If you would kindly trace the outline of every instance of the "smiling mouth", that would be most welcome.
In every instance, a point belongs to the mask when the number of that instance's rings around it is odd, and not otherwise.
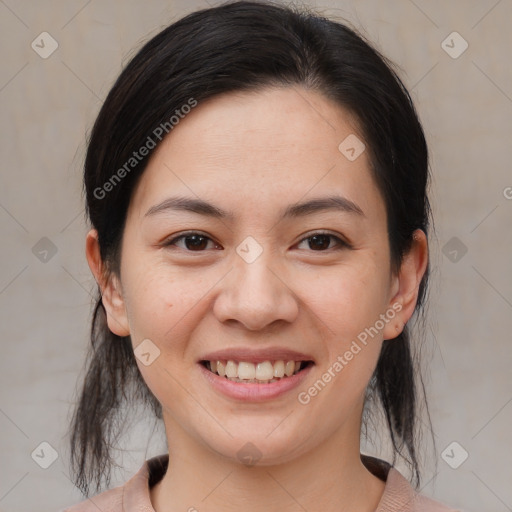
[[[212,361],[204,360],[200,362],[208,371],[233,382],[265,384],[279,381],[295,375],[308,367],[314,365],[313,361],[296,361],[292,360],[286,361],[282,360],[272,361],[267,361],[256,363],[242,361],[226,360],[220,360]]]

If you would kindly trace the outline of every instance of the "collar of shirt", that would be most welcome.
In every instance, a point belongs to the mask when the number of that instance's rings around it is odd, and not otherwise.
[[[111,512],[155,512],[150,499],[150,488],[163,478],[168,466],[169,454],[163,454],[145,461],[139,471],[123,485],[106,491],[94,497],[88,499],[61,512],[95,512],[99,510]],[[375,512],[456,512],[456,511],[415,491],[409,482],[401,473],[385,461],[365,455],[361,455],[361,459],[368,470],[386,483],[385,489]]]

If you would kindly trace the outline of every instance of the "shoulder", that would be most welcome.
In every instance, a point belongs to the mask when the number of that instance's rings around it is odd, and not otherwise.
[[[164,454],[145,461],[136,474],[131,477],[126,483],[117,487],[105,491],[93,497],[89,498],[67,508],[63,509],[57,512],[130,512],[134,511],[139,512],[154,512],[150,499],[150,488],[164,476],[168,463],[168,454]]]
[[[106,491],[62,510],[58,512],[98,512],[99,509],[103,512],[123,512],[123,503],[124,485]]]
[[[453,508],[425,496],[417,492],[406,478],[395,468],[385,461],[368,455],[361,454],[361,459],[363,463],[370,472],[380,479],[385,482],[385,488],[380,501],[375,512],[460,512]]]
[[[415,491],[407,479],[395,468],[391,467],[388,473],[385,490],[376,512],[393,512],[397,511],[406,512],[461,512],[449,506],[425,496]]]

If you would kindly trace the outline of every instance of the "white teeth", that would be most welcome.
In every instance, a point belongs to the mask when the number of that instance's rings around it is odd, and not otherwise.
[[[256,376],[256,369],[254,364],[249,362],[240,362],[238,365],[238,375],[237,375],[239,379],[247,380],[251,380],[255,378]]]
[[[285,373],[285,366],[284,361],[280,360],[281,361],[276,361],[274,365],[274,374],[273,372],[274,377],[283,378]]]
[[[238,370],[238,366],[234,361],[230,360],[228,360],[225,369],[225,373],[228,378],[233,378],[237,377]]]
[[[240,382],[253,383],[251,382],[265,383],[274,382],[282,378],[289,377],[297,373],[301,368],[301,361],[295,361],[291,360],[287,361],[279,360],[274,362],[266,361],[255,364],[251,362],[242,361],[238,362],[232,360],[224,361],[217,360],[215,361],[209,361],[209,369],[220,376],[225,377],[236,382]]]
[[[272,379],[274,375],[274,367],[270,361],[266,361],[257,364],[255,372],[255,378],[260,381],[267,381]],[[242,364],[240,362],[240,367]]]
[[[293,361],[288,361],[286,364],[285,368],[285,372],[286,376],[290,376],[293,375],[295,368],[295,362]]]

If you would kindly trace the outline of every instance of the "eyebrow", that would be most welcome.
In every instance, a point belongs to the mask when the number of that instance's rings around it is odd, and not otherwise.
[[[284,210],[281,215],[281,219],[300,217],[326,211],[332,210],[355,214],[364,217],[364,213],[360,207],[350,200],[344,197],[336,195],[331,195],[289,205]],[[201,199],[177,196],[175,197],[170,197],[158,204],[153,206],[143,216],[148,217],[171,211],[185,211],[220,219],[234,220],[235,215],[233,212],[224,210]]]

